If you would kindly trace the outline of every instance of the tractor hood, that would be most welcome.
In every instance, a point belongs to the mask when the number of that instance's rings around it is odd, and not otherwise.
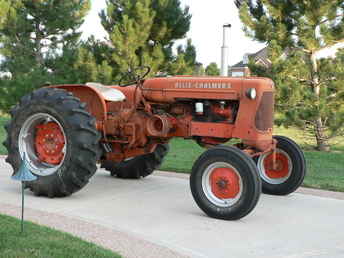
[[[262,91],[273,91],[273,83],[270,79],[253,77],[243,78],[221,77],[202,77],[180,76],[175,77],[170,77],[147,79],[144,83],[142,88],[144,96],[147,100],[158,102],[165,102],[172,103],[179,99],[205,99],[228,100],[233,100],[240,99],[245,93],[248,88],[255,88],[257,92]]]

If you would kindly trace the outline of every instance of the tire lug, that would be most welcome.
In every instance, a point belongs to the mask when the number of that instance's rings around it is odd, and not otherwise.
[[[29,144],[33,151],[34,147],[36,155],[42,165],[38,165],[38,170],[44,175],[43,171],[45,168],[44,163],[49,164],[49,167],[52,172],[51,177],[55,176],[58,181],[53,187],[48,186],[50,182],[29,183],[38,195],[42,194],[51,197],[69,195],[77,190],[82,188],[87,182],[84,170],[81,165],[72,159],[64,161],[67,163],[75,162],[76,170],[74,171],[77,183],[71,186],[65,177],[59,177],[54,169],[60,165],[65,155],[67,140],[64,130],[71,131],[76,133],[80,132],[78,128],[71,128],[60,126],[55,117],[49,114],[38,114],[38,110],[33,125],[35,135],[31,134],[29,137],[34,139],[33,143],[26,141],[25,144]],[[76,98],[69,100],[66,95],[74,95],[60,89],[48,88],[40,89],[25,99],[25,103],[34,105],[36,100],[38,100],[42,97],[47,100],[46,105],[57,110],[63,109],[62,115],[69,119],[77,112],[72,109],[68,106],[58,107],[66,101],[76,106],[80,101]],[[90,151],[95,152],[97,158],[101,154],[96,145],[90,145],[99,141],[99,135],[90,135],[89,139],[84,139],[84,142],[88,143]],[[86,162],[91,164],[86,166],[87,173],[91,176],[95,172],[96,168],[94,159],[88,160],[91,158],[89,154],[82,155],[81,159],[82,163]],[[88,125],[90,115],[80,124]],[[75,150],[78,151],[78,145]]]

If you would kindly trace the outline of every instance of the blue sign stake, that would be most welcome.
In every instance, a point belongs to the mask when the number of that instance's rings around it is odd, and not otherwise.
[[[11,177],[13,180],[20,181],[22,186],[21,188],[22,196],[22,204],[21,223],[21,233],[25,232],[24,231],[24,182],[33,181],[37,180],[37,176],[33,175],[28,166],[25,154],[25,152],[23,158],[21,165],[18,171]]]

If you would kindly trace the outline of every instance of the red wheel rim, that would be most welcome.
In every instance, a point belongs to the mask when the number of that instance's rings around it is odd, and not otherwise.
[[[275,179],[284,178],[288,176],[290,170],[289,157],[283,153],[279,152],[277,153],[276,154],[276,165],[274,169],[273,164],[273,154],[270,154],[264,158],[263,164],[265,169],[265,174],[270,178]]]
[[[222,199],[227,199],[236,198],[238,195],[240,191],[240,179],[236,172],[233,169],[229,168],[216,168],[211,172],[210,179],[211,191],[217,198]]]
[[[64,152],[63,152],[65,145],[65,140],[63,132],[60,127],[56,122],[48,122],[48,123],[36,125],[36,129],[35,146],[37,156],[39,160],[48,164],[55,165],[60,164],[64,157]]]

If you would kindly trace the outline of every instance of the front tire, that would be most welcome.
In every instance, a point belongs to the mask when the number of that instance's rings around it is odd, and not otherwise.
[[[272,168],[272,153],[267,153],[262,155],[255,159],[262,182],[262,189],[264,193],[275,195],[286,195],[295,191],[303,182],[306,172],[306,163],[304,155],[300,147],[295,142],[288,138],[283,136],[273,136],[278,142],[276,148],[276,168]]]
[[[72,95],[73,94],[61,89],[51,88],[41,88],[28,95],[24,96],[18,105],[13,108],[11,112],[12,119],[6,127],[8,137],[4,144],[9,152],[6,161],[11,164],[15,173],[17,172],[25,155],[26,159],[30,165],[30,170],[39,178],[35,181],[31,182],[26,182],[26,187],[33,191],[37,196],[60,197],[68,196],[80,190],[88,183],[89,179],[97,171],[96,163],[100,156],[100,151],[99,144],[100,134],[95,128],[95,118],[86,111],[86,105]]]
[[[254,208],[258,202],[261,191],[261,183],[256,166],[252,160],[244,153],[240,150],[234,147],[222,146],[218,146],[204,152],[195,163],[192,169],[190,180],[191,191],[195,201],[198,205],[208,216],[219,219],[230,220],[237,220],[249,214]]]

